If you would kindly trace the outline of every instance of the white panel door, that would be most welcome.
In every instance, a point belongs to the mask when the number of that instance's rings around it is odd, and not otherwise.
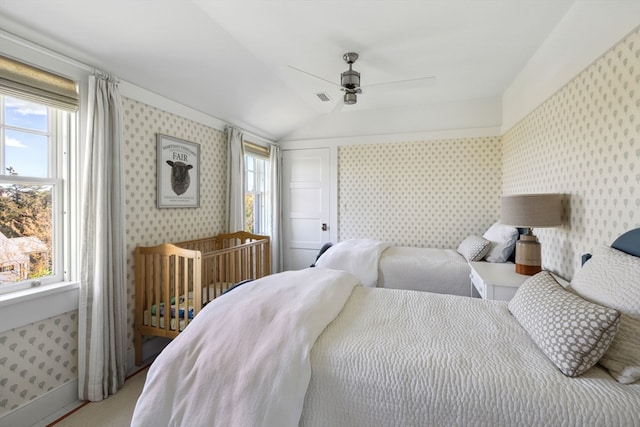
[[[283,264],[285,270],[296,270],[308,267],[313,263],[319,250],[325,242],[329,241],[330,199],[330,148],[320,148],[318,149],[287,150],[283,152],[283,237],[284,243]]]

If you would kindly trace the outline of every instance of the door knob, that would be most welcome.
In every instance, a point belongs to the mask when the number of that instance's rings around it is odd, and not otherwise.
[[[321,228],[323,232],[324,231],[327,231],[327,227],[328,228],[326,223],[323,223]]]

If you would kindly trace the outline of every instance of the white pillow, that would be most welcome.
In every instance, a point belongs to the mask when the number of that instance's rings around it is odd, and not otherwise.
[[[606,246],[596,248],[592,257],[581,269],[577,271],[571,283],[571,288],[579,295],[588,300],[621,311],[621,316],[619,329],[610,347],[600,361],[601,365],[608,369],[611,375],[620,383],[629,384],[640,380],[640,258],[636,257]]]
[[[579,376],[598,362],[610,346],[616,334],[620,319],[620,311],[587,301],[563,288],[548,271],[543,271],[528,279],[520,286],[515,296],[508,304],[508,308],[536,344],[564,375],[571,377]]]
[[[517,228],[496,222],[483,234],[483,238],[492,242],[485,258],[486,262],[491,262],[502,263],[507,261],[512,253],[519,236]]]
[[[461,242],[456,251],[461,254],[468,262],[474,261],[478,261],[482,260],[488,251],[491,242],[483,238],[474,235],[470,235],[465,239]]]

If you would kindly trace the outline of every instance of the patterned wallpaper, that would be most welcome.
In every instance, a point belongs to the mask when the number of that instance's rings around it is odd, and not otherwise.
[[[133,349],[135,309],[134,252],[136,246],[150,246],[166,242],[174,242],[215,235],[224,231],[225,217],[226,167],[227,161],[226,138],[223,132],[131,99],[123,98],[124,112],[125,167],[126,217],[127,228],[126,233],[128,277],[128,317],[129,323],[128,340]],[[201,159],[200,164],[200,208],[156,208],[156,133],[160,133],[200,144]]]
[[[503,136],[503,194],[545,192],[565,193],[563,227],[535,230],[543,246],[543,266],[570,280],[580,264],[580,256],[601,244],[609,244],[624,231],[640,226],[640,28],[620,42],[514,127]]]
[[[68,313],[8,331],[0,335],[0,417],[8,412],[41,395],[72,380],[77,378],[77,311]]]
[[[339,148],[339,184],[339,240],[354,238],[373,238],[397,245],[448,248],[456,248],[460,242],[470,234],[481,235],[499,217],[499,197],[501,185],[501,152],[500,137],[428,141],[419,141],[389,144],[343,146]]]

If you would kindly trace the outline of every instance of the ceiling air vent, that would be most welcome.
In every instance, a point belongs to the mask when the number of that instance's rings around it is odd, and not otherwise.
[[[316,93],[316,96],[323,102],[327,102],[332,100],[326,92],[319,92],[321,93]]]

